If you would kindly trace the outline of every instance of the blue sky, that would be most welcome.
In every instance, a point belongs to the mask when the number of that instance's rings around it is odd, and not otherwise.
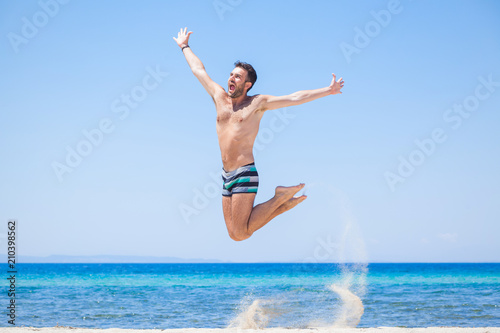
[[[167,256],[235,261],[311,261],[360,260],[394,262],[500,261],[500,175],[499,123],[500,89],[500,5],[495,1],[236,1],[115,1],[99,2],[45,0],[0,3],[1,58],[0,103],[0,217],[5,233],[8,219],[18,219],[18,250],[21,255],[101,255]],[[190,46],[203,62],[210,76],[224,87],[235,60],[250,62],[256,69],[259,78],[251,92],[280,95],[329,85],[332,71],[345,79],[344,93],[264,115],[255,153],[261,183],[255,203],[270,199],[276,186],[308,183],[306,202],[277,218],[245,242],[233,242],[226,233],[220,201],[220,155],[215,128],[215,110],[211,99],[192,74],[173,38],[186,25],[191,32]]]

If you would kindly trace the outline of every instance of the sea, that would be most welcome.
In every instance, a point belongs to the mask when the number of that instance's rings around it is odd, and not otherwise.
[[[17,264],[13,286],[6,265],[2,266],[4,277],[0,283],[1,293],[0,304],[3,314],[0,318],[0,326],[9,328],[10,299],[8,289],[15,287],[15,326],[49,327],[60,326],[91,328],[168,329],[179,328],[262,328],[275,327],[298,328],[323,327],[424,327],[449,326],[472,327],[500,327],[500,264],[496,263],[375,263],[371,264],[301,263],[247,263],[121,264]]]

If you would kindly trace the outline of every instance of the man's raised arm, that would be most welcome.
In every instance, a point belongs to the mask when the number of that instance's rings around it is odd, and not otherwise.
[[[213,99],[215,93],[219,90],[223,90],[223,88],[212,80],[208,75],[203,64],[197,56],[193,52],[188,45],[189,37],[193,32],[186,33],[188,28],[182,29],[181,28],[177,38],[173,37],[173,38],[181,49],[193,73]]]
[[[332,74],[333,78],[330,86],[323,88],[311,90],[305,90],[296,92],[289,95],[279,96],[261,95],[262,100],[261,109],[266,110],[271,110],[291,106],[298,105],[315,100],[316,99],[330,95],[343,93],[340,91],[344,84],[342,77],[337,80],[335,74]]]

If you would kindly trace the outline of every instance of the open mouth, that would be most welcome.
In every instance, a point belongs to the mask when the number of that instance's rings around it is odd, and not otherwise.
[[[230,84],[229,87],[229,92],[231,92],[231,93],[235,91],[235,87],[236,88],[234,84]]]

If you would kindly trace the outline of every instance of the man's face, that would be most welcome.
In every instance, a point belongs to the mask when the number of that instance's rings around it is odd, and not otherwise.
[[[247,71],[241,67],[237,67],[233,69],[233,70],[230,74],[230,76],[228,80],[228,95],[232,98],[236,98],[244,94],[245,92],[245,86],[247,75]]]

